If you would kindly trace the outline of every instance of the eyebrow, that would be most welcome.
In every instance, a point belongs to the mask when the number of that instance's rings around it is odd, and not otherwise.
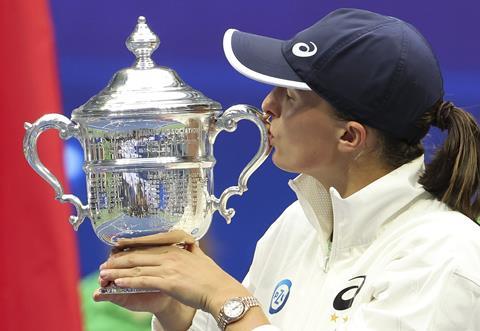
[[[298,95],[297,90],[290,88],[286,88],[286,91],[290,93],[292,93]]]

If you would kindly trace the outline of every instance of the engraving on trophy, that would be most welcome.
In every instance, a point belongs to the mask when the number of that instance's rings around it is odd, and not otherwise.
[[[200,127],[186,127],[178,123],[168,125],[160,126],[159,128],[145,129],[138,129],[127,131],[112,132],[94,128],[89,128],[89,138],[85,140],[86,148],[86,161],[95,161],[144,158],[167,157],[173,156],[180,157],[191,156],[192,152],[198,151],[199,143],[206,140]]]
[[[178,229],[198,229],[205,220],[207,207],[208,193],[211,189],[210,169],[177,169],[173,170],[133,172],[89,173],[88,179],[89,187],[89,204],[91,208],[91,217],[98,234],[104,241],[111,242],[118,238],[134,235],[153,233],[173,228]]]

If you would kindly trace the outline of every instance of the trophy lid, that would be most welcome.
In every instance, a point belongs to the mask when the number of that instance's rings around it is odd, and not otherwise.
[[[130,67],[118,71],[103,90],[72,112],[72,120],[85,120],[96,118],[141,117],[170,113],[198,112],[202,113],[215,111],[221,109],[221,104],[207,97],[200,92],[185,84],[175,71],[167,67],[157,66],[151,58],[151,54],[158,48],[160,41],[157,35],[151,31],[146,22],[145,17],[140,16],[133,32],[126,40],[126,46],[136,57],[135,63]]]

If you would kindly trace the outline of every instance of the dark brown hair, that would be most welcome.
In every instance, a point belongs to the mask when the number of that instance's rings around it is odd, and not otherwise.
[[[467,112],[455,106],[450,102],[439,101],[420,118],[417,124],[425,133],[422,138],[415,142],[407,142],[390,136],[381,131],[377,131],[379,138],[382,157],[389,166],[396,168],[415,159],[425,152],[421,140],[429,130],[430,126],[435,126],[442,130],[447,130],[447,136],[442,146],[437,149],[431,162],[426,165],[425,172],[421,175],[419,182],[429,192],[439,200],[448,205],[451,209],[461,212],[475,221],[480,215],[480,129],[473,116]],[[351,120],[344,113],[338,113],[340,119]]]

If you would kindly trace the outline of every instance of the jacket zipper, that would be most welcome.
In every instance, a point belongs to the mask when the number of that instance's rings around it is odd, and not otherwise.
[[[330,239],[327,243],[327,250],[325,258],[324,269],[325,274],[328,270],[330,258],[332,247],[332,242]]]

